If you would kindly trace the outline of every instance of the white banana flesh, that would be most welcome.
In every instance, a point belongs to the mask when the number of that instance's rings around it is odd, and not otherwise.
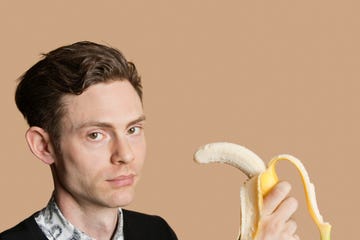
[[[249,177],[241,187],[240,192],[241,216],[241,220],[240,233],[238,239],[243,240],[255,240],[258,232],[258,226],[261,216],[261,212],[263,201],[263,197],[278,181],[275,169],[276,163],[280,160],[288,160],[296,166],[302,178],[306,195],[309,213],[319,228],[321,240],[330,240],[330,235],[331,225],[324,221],[318,209],[316,199],[314,186],[310,181],[307,171],[300,160],[290,155],[280,155],[272,159],[269,163],[268,168],[266,168],[264,161],[252,151],[242,146],[236,144],[224,142],[209,143],[198,149],[194,155],[194,160],[199,163],[224,163],[236,167]]]
[[[195,161],[199,163],[211,163],[215,162],[228,164],[233,166],[239,169],[250,178],[254,176],[258,175],[266,170],[266,167],[263,160],[252,151],[242,146],[232,143],[213,143],[207,144],[199,149],[194,156]]]

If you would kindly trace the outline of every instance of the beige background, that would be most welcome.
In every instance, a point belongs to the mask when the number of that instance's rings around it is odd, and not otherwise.
[[[247,146],[267,160],[279,153],[291,153],[302,160],[316,186],[320,211],[333,226],[333,239],[354,239],[358,221],[360,196],[357,177],[359,165],[360,39],[360,3],[356,1],[313,0],[297,1],[286,0],[262,1],[237,0],[209,1],[129,1],[26,1],[2,0],[0,4],[1,54],[1,88],[0,187],[1,191],[0,218],[0,230],[10,227],[46,204],[53,189],[49,169],[31,155],[23,137],[27,126],[15,107],[13,96],[17,78],[39,59],[39,54],[78,40],[89,40],[112,45],[122,50],[127,57],[136,63],[143,78],[145,90],[145,108],[148,118],[147,131],[149,154],[142,181],[139,186],[136,201],[128,208],[161,215],[167,219],[181,239],[235,239],[238,233],[239,217],[239,187],[246,177],[234,168],[221,165],[200,166],[193,163],[192,154],[199,145],[214,141],[231,141]],[[301,206],[295,217],[299,224],[299,233],[302,239],[319,239],[317,231],[307,213],[298,175],[288,163],[283,163],[279,166],[281,178],[290,180],[294,185],[293,194],[299,198]]]

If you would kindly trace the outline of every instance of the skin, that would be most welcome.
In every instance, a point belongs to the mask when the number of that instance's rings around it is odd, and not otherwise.
[[[39,127],[30,127],[26,134],[26,138],[31,151],[42,161],[51,166],[55,189],[55,199],[64,216],[75,226],[90,236],[97,239],[111,239],[117,223],[118,208],[126,206],[133,200],[135,187],[139,179],[146,154],[146,147],[144,131],[145,118],[141,101],[135,90],[127,80],[96,84],[90,87],[80,95],[67,95],[62,99],[66,108],[66,113],[62,120],[62,129],[60,143],[61,155],[55,152],[48,133]],[[264,204],[258,240],[300,240],[295,234],[296,224],[291,218],[297,207],[296,200],[288,196],[291,187],[287,182],[281,182],[264,198]]]
[[[139,179],[146,153],[146,144],[143,130],[145,119],[141,101],[134,89],[128,81],[112,81],[107,83],[100,83],[90,87],[80,95],[67,95],[62,99],[66,107],[66,113],[62,120],[61,147],[61,157],[56,154],[45,131],[37,127],[31,127],[27,133],[28,143],[34,154],[44,162],[51,165],[55,188],[55,199],[64,216],[75,226],[95,239],[110,239],[116,226],[119,207],[127,206],[133,199],[135,187]]]
[[[256,240],[300,240],[299,236],[296,233],[297,225],[295,221],[291,219],[292,215],[294,214],[298,207],[298,203],[296,199],[288,196],[291,189],[291,185],[287,182],[284,181],[277,184],[273,189],[264,199],[264,203],[261,215],[262,215],[259,225],[259,234]]]

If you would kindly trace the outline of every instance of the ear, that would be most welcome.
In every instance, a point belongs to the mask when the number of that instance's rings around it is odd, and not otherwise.
[[[49,134],[43,129],[39,127],[33,126],[28,129],[25,136],[26,138],[27,143],[32,153],[39,159],[46,164],[51,165],[55,160],[55,152],[51,142]]]

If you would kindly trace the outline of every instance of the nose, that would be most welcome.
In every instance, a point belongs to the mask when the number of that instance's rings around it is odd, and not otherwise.
[[[111,158],[111,162],[114,164],[121,164],[128,163],[134,160],[134,155],[131,146],[126,138],[117,138],[114,142],[113,150]]]

